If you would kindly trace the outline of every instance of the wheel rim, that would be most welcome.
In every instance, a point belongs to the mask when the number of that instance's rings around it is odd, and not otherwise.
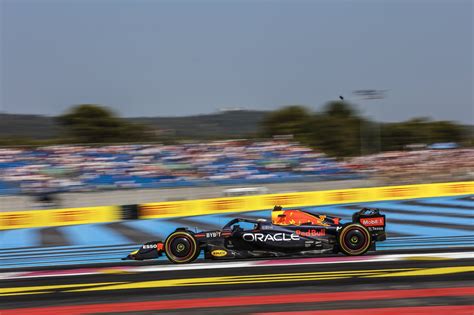
[[[172,261],[179,262],[187,262],[191,260],[196,253],[197,247],[196,243],[193,237],[186,233],[179,233],[170,236],[166,243],[166,252],[168,256]]]
[[[188,256],[192,249],[192,246],[189,240],[185,237],[175,237],[171,242],[170,246],[171,252],[174,256],[182,258]]]
[[[366,230],[361,227],[357,226],[351,226],[342,231],[341,236],[341,245],[346,252],[352,254],[356,255],[364,252],[370,246],[369,242],[370,236]]]
[[[352,229],[346,233],[344,239],[345,244],[352,250],[358,251],[359,250],[364,247],[366,242],[366,238],[363,232],[358,229]]]

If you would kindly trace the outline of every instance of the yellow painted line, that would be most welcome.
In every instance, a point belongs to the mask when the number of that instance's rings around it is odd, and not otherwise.
[[[416,270],[400,272],[378,275],[372,275],[364,276],[365,278],[386,277],[397,277],[418,276],[441,275],[447,274],[460,273],[470,272],[474,272],[474,266],[463,266],[459,267],[451,267],[429,268]]]
[[[327,280],[349,278],[352,276],[348,275],[333,275],[335,276],[317,277],[309,277],[301,279],[297,278],[276,278],[269,280],[256,279],[240,280],[229,280],[225,282],[219,281],[213,281],[208,278],[206,282],[202,282],[197,279],[194,281],[188,281],[193,279],[182,279],[162,280],[133,283],[92,288],[78,289],[70,290],[67,292],[83,292],[116,290],[137,289],[157,288],[168,287],[198,286],[228,285],[243,284],[262,283],[285,282],[306,281],[323,280]],[[179,281],[181,280],[188,280],[186,281]]]
[[[49,291],[35,291],[31,292],[22,292],[10,293],[0,294],[0,297],[13,296],[26,295],[41,294],[52,293]]]
[[[397,277],[439,275],[470,272],[474,272],[474,266],[460,266],[456,267],[424,268],[405,268],[391,269],[359,270],[320,272],[291,273],[235,276],[202,277],[145,281],[137,282],[113,282],[57,285],[8,288],[0,288],[0,296],[53,293],[57,291],[66,292],[81,292],[104,291],[157,288],[172,287],[198,286],[229,285],[263,283],[293,282],[306,281],[314,281],[333,280],[351,278],[374,278]]]
[[[307,275],[326,275],[354,273],[373,273],[385,271],[404,271],[418,269],[420,268],[397,268],[395,269],[378,269],[356,270],[333,271],[320,272],[316,272],[294,273],[271,274],[258,274],[250,275],[228,276],[222,276],[225,277],[229,277],[250,278],[256,277],[279,276],[284,276]]]
[[[96,283],[74,284],[56,285],[36,286],[24,287],[4,288],[0,288],[0,296],[2,296],[8,294],[21,292],[38,291],[47,291],[52,290],[52,291],[72,288],[85,287],[105,285],[119,284],[124,282],[105,282],[103,283]]]
[[[187,286],[222,285],[274,282],[308,281],[321,280],[327,280],[345,278],[356,276],[373,275],[382,272],[395,272],[415,270],[414,268],[399,268],[397,269],[356,270],[350,271],[315,272],[274,274],[231,276],[205,277],[146,281],[129,283],[123,282],[89,283],[83,284],[76,284],[56,285],[9,288],[0,288],[0,296],[25,294],[28,292],[40,294],[45,292],[50,293],[57,291],[70,292],[102,291],[111,290],[132,289],[166,287]]]
[[[133,272],[131,272],[126,270],[110,269],[103,269],[105,270],[101,270],[100,273],[109,274],[129,274]]]
[[[430,256],[411,256],[403,258],[403,260],[423,261],[430,261],[447,260],[451,260],[453,259],[448,257]]]
[[[80,292],[97,291],[109,290],[140,289],[165,287],[188,286],[223,285],[234,284],[263,283],[320,280],[340,278],[346,278],[356,276],[372,275],[382,272],[393,272],[417,270],[414,268],[404,269],[391,269],[369,270],[342,271],[326,272],[300,273],[273,274],[265,275],[226,276],[214,277],[192,278],[157,280],[120,284],[93,288],[74,289],[69,292]]]

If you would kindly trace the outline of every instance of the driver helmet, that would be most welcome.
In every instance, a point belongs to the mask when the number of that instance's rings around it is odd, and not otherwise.
[[[282,210],[282,206],[280,205],[275,205],[273,209],[273,211],[281,211]]]

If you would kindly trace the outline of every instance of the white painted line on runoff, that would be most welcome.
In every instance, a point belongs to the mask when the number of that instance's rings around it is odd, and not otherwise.
[[[173,265],[169,264],[167,265],[147,266],[135,267],[131,272],[145,272],[168,271],[195,270],[218,269],[226,269],[247,267],[251,267],[255,266],[255,261],[244,261],[240,262],[220,262],[208,263],[197,263],[185,265]]]
[[[334,264],[355,263],[382,262],[426,258],[455,259],[465,259],[474,258],[474,252],[448,252],[446,253],[403,254],[397,254],[366,256],[362,256],[346,257],[348,256],[332,257],[304,258],[291,259],[261,260],[234,262],[197,263],[184,265],[175,265],[169,264],[165,265],[145,266],[125,266],[103,267],[94,267],[70,270],[52,270],[36,271],[10,272],[0,273],[0,280],[13,279],[35,278],[69,276],[76,276],[100,274],[121,273],[137,273],[178,271],[187,270],[203,270],[224,269],[283,266],[306,265]]]

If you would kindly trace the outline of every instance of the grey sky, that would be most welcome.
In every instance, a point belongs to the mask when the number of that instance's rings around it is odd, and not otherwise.
[[[315,109],[342,93],[349,100],[353,89],[389,89],[386,100],[360,102],[365,114],[380,117],[386,121],[402,120],[415,116],[424,116],[473,123],[473,3],[468,0],[424,1],[420,0],[404,1],[215,1],[87,0],[1,0],[1,110],[11,113],[32,113],[58,115],[72,104],[98,103],[110,106],[124,116],[172,116],[215,112],[219,108],[236,106],[254,109],[273,109],[290,104],[304,104]]]

